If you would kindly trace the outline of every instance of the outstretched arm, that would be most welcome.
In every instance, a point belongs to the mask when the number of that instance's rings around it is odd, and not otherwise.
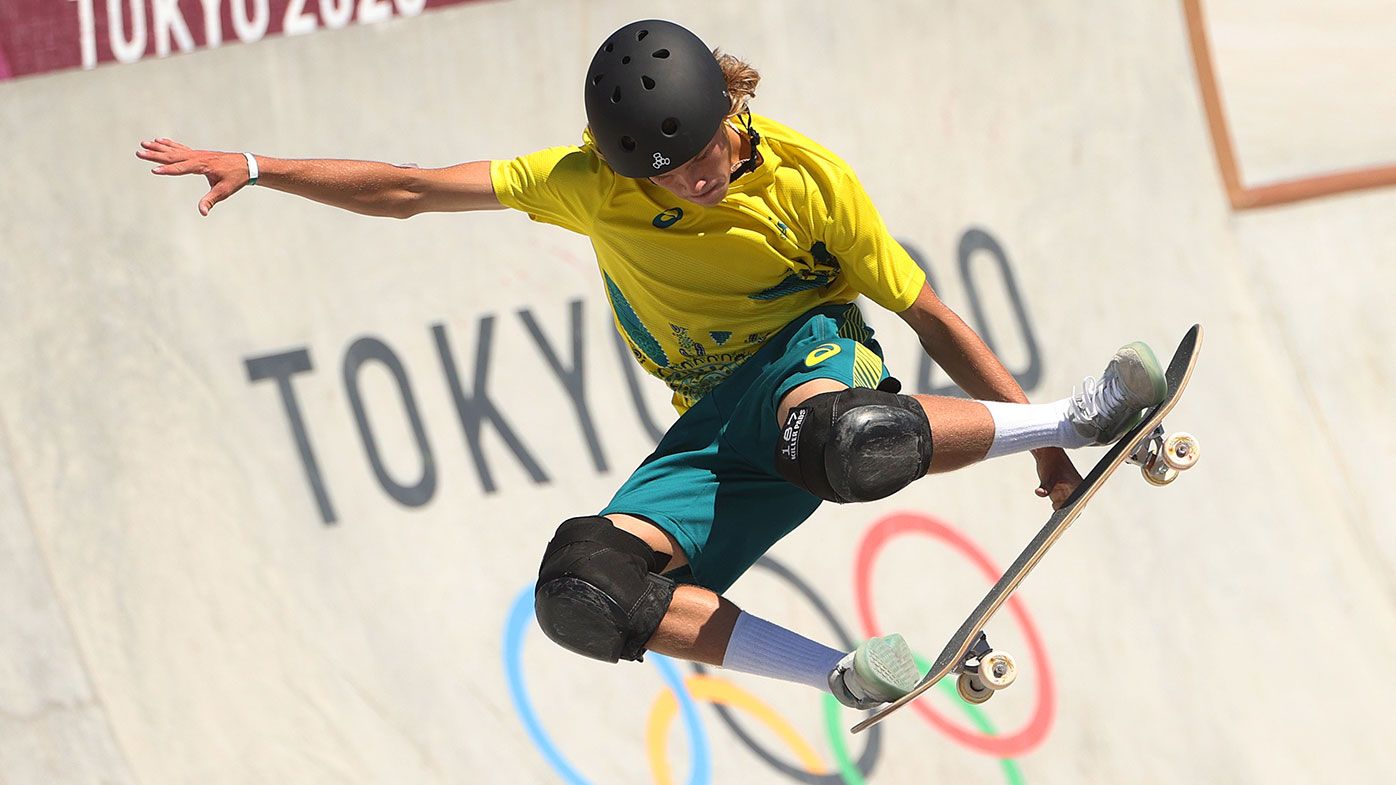
[[[492,188],[489,161],[476,161],[438,169],[422,169],[415,166],[352,160],[316,159],[295,160],[256,156],[259,175],[257,184],[364,215],[404,218],[423,212],[450,212],[503,209]],[[249,168],[244,154],[193,149],[169,138],[142,141],[136,157],[158,164],[151,172],[160,175],[205,175],[210,189],[200,200],[197,209],[205,216],[218,203],[242,189],[249,181]]]

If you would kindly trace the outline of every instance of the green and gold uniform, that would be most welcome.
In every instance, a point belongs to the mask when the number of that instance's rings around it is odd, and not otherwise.
[[[587,139],[578,147],[556,147],[491,165],[494,189],[501,203],[590,238],[617,327],[639,364],[672,388],[674,405],[682,414],[655,451],[628,480],[602,513],[628,513],[651,521],[675,536],[689,557],[693,581],[721,592],[777,540],[811,515],[820,500],[782,480],[774,469],[777,403],[792,387],[814,378],[834,378],[851,386],[876,387],[886,376],[880,349],[853,302],[860,294],[896,313],[912,305],[926,280],[923,272],[889,233],[851,169],[840,158],[798,132],[758,115],[751,122],[761,136],[762,164],[731,184],[720,204],[704,207],[685,202],[651,182],[618,176],[601,160]]]

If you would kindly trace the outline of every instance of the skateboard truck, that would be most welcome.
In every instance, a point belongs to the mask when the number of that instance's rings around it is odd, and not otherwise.
[[[1017,670],[1015,659],[1006,652],[995,651],[989,643],[985,634],[981,631],[956,670],[959,674],[957,681],[957,691],[962,698],[971,704],[982,704],[990,698],[995,691],[1008,687],[1016,680]]]
[[[1140,466],[1142,475],[1151,484],[1158,486],[1166,485],[1177,479],[1179,472],[1189,469],[1196,463],[1200,455],[1200,445],[1197,439],[1190,434],[1182,432],[1167,434],[1161,422],[1135,449],[1128,458],[1128,462]]]

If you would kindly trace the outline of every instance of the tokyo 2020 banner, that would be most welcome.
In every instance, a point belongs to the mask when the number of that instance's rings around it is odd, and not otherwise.
[[[381,22],[396,17],[414,17],[428,9],[465,3],[472,0],[8,0],[0,4],[0,80],[74,68],[92,69],[103,63],[128,63],[238,43],[252,43],[275,35],[302,35],[321,30]]]

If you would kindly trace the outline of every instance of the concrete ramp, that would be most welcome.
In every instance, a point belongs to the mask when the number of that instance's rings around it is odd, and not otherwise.
[[[1180,3],[707,3],[657,7],[630,2],[475,2],[363,26],[0,82],[6,181],[0,203],[0,775],[6,785],[325,783],[1117,783],[1393,781],[1396,536],[1389,519],[1393,313],[1396,113],[1385,76],[1396,53],[1389,2],[1344,0],[1316,22],[1302,4],[1227,0]],[[621,351],[586,241],[511,213],[370,220],[254,188],[199,217],[203,180],[153,178],[133,155],[140,139],[163,135],[208,148],[440,165],[516,154],[580,138],[582,72],[598,40],[624,21],[670,16],[763,71],[756,109],[803,130],[852,162],[896,235],[923,261],[941,295],[992,342],[1035,400],[1063,397],[1126,340],[1147,339],[1164,355],[1194,321],[1207,328],[1199,369],[1169,424],[1203,440],[1201,465],[1164,490],[1126,473],[1105,489],[988,630],[1024,669],[1015,687],[974,708],[941,691],[867,735],[847,735],[856,718],[810,690],[665,660],[612,666],[580,660],[547,643],[532,624],[529,587],[545,542],[561,519],[598,509],[673,419],[665,391]],[[925,481],[883,503],[822,509],[731,590],[743,607],[839,645],[895,629],[930,658],[1049,514],[1028,458],[1011,458]],[[898,319],[866,305],[896,374],[919,392],[948,386]],[[31,62],[5,38],[9,63]]]

